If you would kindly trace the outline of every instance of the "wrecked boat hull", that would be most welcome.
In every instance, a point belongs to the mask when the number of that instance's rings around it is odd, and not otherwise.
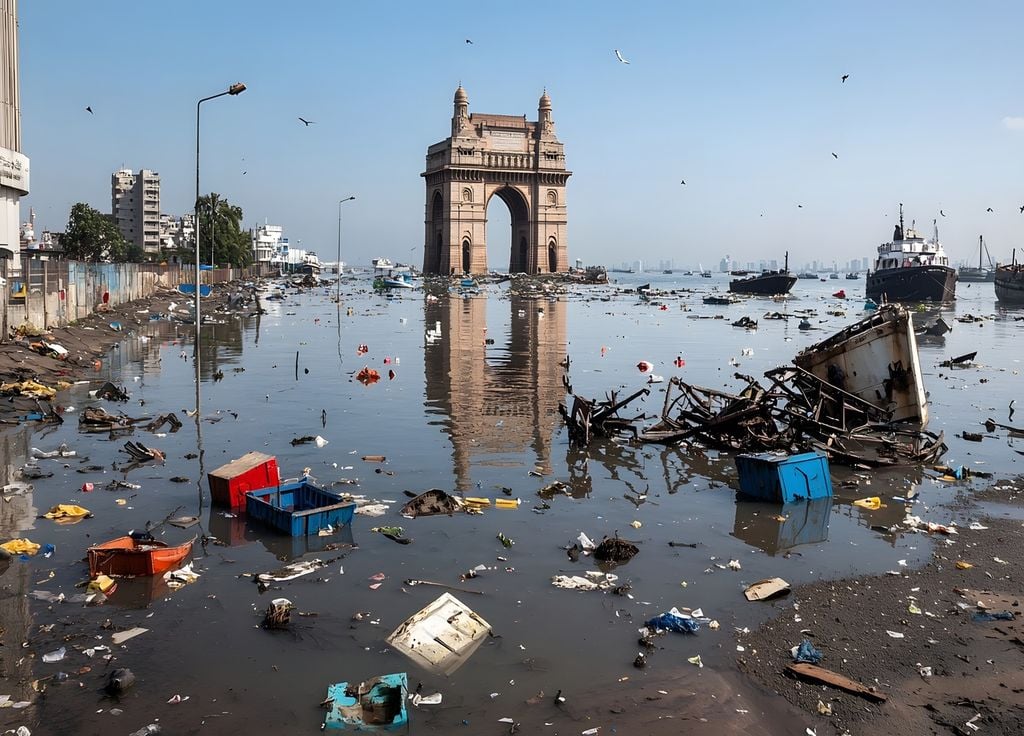
[[[802,351],[794,359],[794,364],[819,378],[884,410],[892,410],[892,421],[914,423],[924,427],[928,420],[928,405],[922,378],[912,315],[907,309],[897,305],[884,305],[870,316],[827,339]]]
[[[91,579],[101,574],[111,576],[146,576],[159,575],[178,568],[191,553],[195,538],[176,546],[169,546],[165,543],[155,540],[137,540],[130,536],[123,536],[88,548],[87,555]]]

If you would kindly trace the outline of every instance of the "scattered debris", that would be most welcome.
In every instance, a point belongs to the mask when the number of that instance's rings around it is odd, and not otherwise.
[[[875,702],[883,702],[887,701],[887,696],[874,688],[866,686],[840,674],[813,664],[800,662],[787,665],[786,672],[797,677],[832,686]]]
[[[750,585],[745,589],[744,593],[748,601],[758,601],[765,600],[788,593],[790,589],[789,584],[781,578],[776,577],[759,581]]]
[[[444,594],[406,620],[387,637],[387,642],[399,651],[426,667],[450,676],[469,658],[491,630],[490,625],[471,609],[449,593]]]

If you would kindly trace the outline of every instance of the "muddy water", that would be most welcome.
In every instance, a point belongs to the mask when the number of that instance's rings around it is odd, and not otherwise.
[[[673,692],[736,691],[733,627],[751,626],[785,602],[751,605],[741,596],[744,584],[779,574],[794,584],[826,576],[885,571],[924,559],[931,551],[925,536],[886,532],[905,512],[891,497],[921,491],[915,514],[946,521],[949,512],[931,507],[971,488],[940,485],[926,469],[868,474],[856,490],[836,486],[836,502],[787,508],[736,500],[733,459],[717,452],[603,442],[583,452],[570,447],[556,410],[563,393],[559,362],[569,353],[574,391],[587,397],[642,388],[638,360],[656,363],[655,373],[714,387],[735,387],[734,371],[757,375],[860,316],[860,300],[846,302],[847,317],[826,315],[832,290],[862,293],[863,281],[800,282],[787,309],[818,309],[812,332],[797,330],[798,320],[761,322],[756,333],[730,327],[729,321],[782,307],[764,299],[727,307],[703,306],[698,293],[666,296],[666,311],[606,286],[541,300],[516,298],[497,286],[476,297],[427,303],[417,291],[388,299],[347,283],[340,318],[329,289],[291,295],[260,320],[237,318],[204,329],[201,421],[160,437],[137,429],[134,438],[167,453],[165,465],[125,470],[124,438],[79,434],[74,411],[63,426],[36,433],[8,431],[1,446],[8,479],[32,445],[49,451],[65,441],[80,457],[39,461],[54,477],[34,481],[35,492],[2,505],[3,537],[19,534],[58,547],[53,557],[14,562],[2,578],[5,651],[6,692],[38,703],[24,712],[0,711],[0,723],[34,722],[39,733],[125,734],[158,720],[168,733],[298,733],[317,729],[327,684],[401,670],[445,701],[413,712],[411,732],[501,732],[504,715],[562,734],[617,723],[599,699],[670,678]],[[346,537],[294,540],[210,508],[204,473],[252,449],[275,455],[286,478],[308,468],[321,483],[382,500],[403,503],[404,493],[436,487],[477,496],[520,498],[520,508],[447,518],[356,517],[351,534],[355,549],[323,550]],[[958,304],[938,312],[955,328],[945,339],[921,344],[921,359],[932,401],[932,428],[946,431],[950,461],[1005,474],[1018,472],[1018,455],[1005,437],[970,444],[951,435],[990,417],[1006,422],[1008,401],[1018,393],[1020,314],[996,312],[991,285],[961,285]],[[31,589],[73,594],[88,572],[81,559],[87,546],[172,514],[200,516],[192,530],[160,527],[165,542],[211,534],[224,544],[195,548],[200,581],[173,593],[154,580],[123,581],[106,605],[94,608],[23,600]],[[190,332],[154,322],[114,351],[96,377],[126,384],[133,400],[110,408],[132,415],[179,412],[195,405]],[[431,674],[385,646],[393,627],[440,594],[441,588],[404,585],[406,579],[437,581],[482,592],[456,595],[493,625],[494,636],[449,678]],[[594,569],[590,559],[571,562],[562,549],[583,531],[596,540],[616,532],[640,545],[640,555],[614,572],[633,586],[630,598],[554,589],[550,576]],[[644,671],[633,669],[638,625],[672,606],[701,607],[722,629],[666,638]],[[150,631],[115,650],[116,664],[134,670],[139,684],[117,702],[101,693],[108,664],[78,651],[108,641],[107,619],[116,627],[144,626]],[[331,561],[321,571],[261,595],[248,576],[304,556]],[[287,596],[305,613],[288,633],[259,630],[262,610],[276,596]],[[33,517],[58,501],[84,504],[96,517],[68,527]],[[723,727],[743,728],[764,706],[711,708],[703,702],[701,715]],[[662,276],[649,279],[662,288],[725,289],[725,280]],[[937,367],[941,360],[977,349],[980,367],[951,371]],[[379,524],[401,524],[414,542],[404,547],[368,530]],[[527,697],[560,690],[570,698],[565,708],[523,705]],[[537,491],[557,478],[570,486],[540,513]],[[24,682],[60,672],[71,676],[36,696]],[[17,655],[39,655],[67,645],[67,658],[53,665]],[[381,371],[382,381],[365,387],[352,378],[365,365]],[[662,403],[657,385],[635,412],[656,415]],[[873,512],[851,505],[852,499],[881,495],[887,507]],[[78,411],[94,402],[80,385],[65,400]],[[996,315],[978,327],[953,320],[966,313]],[[494,568],[463,584],[458,575],[479,563]],[[115,478],[142,485],[140,490],[105,490]],[[289,443],[302,435],[322,435],[327,446]],[[371,453],[388,457],[383,465],[360,460]],[[387,576],[379,590],[368,587],[378,571]],[[516,542],[507,550],[496,539],[500,532]],[[706,669],[686,664],[698,652]],[[837,482],[851,473],[834,467]],[[720,568],[738,559],[739,571]],[[177,693],[188,701],[166,704]]]

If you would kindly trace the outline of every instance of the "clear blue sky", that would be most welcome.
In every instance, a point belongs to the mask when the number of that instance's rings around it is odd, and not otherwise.
[[[422,258],[425,150],[450,133],[452,94],[461,79],[473,111],[536,116],[537,98],[547,86],[572,177],[568,189],[570,258],[608,265],[632,256],[706,265],[727,252],[740,259],[780,258],[788,247],[795,262],[867,256],[891,234],[898,201],[921,226],[944,210],[940,234],[952,259],[975,258],[978,234],[984,234],[994,257],[1008,259],[1012,246],[1024,246],[1024,98],[1021,85],[1024,2],[960,2],[531,2],[504,3],[185,0],[176,2],[23,0],[19,4],[24,152],[32,159],[32,193],[22,204],[34,206],[43,227],[62,231],[71,205],[80,200],[109,212],[109,176],[119,167],[155,169],[163,176],[162,210],[178,215],[193,200],[195,100],[242,80],[249,91],[203,105],[203,192],[216,191],[243,207],[247,224],[271,221],[328,261],[336,254],[337,200],[345,195],[344,248],[348,263],[367,263],[376,255],[417,262]],[[496,198],[491,207],[491,266],[507,264],[507,212]],[[631,64],[617,62],[616,47]],[[304,128],[299,115],[317,122]]]

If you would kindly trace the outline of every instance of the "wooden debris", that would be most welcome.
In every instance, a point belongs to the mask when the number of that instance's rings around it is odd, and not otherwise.
[[[862,684],[836,672],[808,663],[793,663],[786,666],[786,672],[795,676],[835,687],[850,693],[861,696],[874,702],[887,702],[887,696],[873,688]]]

